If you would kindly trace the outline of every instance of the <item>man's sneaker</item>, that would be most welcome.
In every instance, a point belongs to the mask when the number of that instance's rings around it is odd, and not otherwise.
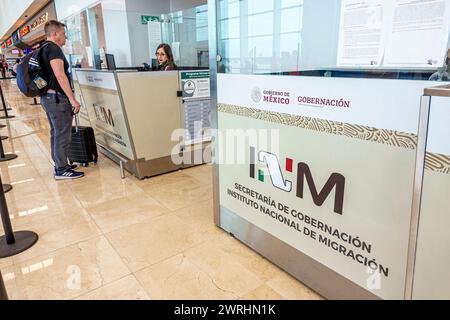
[[[70,169],[67,170],[61,173],[56,173],[54,177],[55,177],[56,180],[65,180],[76,179],[80,178],[84,176],[84,173],[80,172],[77,172]]]
[[[74,170],[79,166],[75,164],[70,165],[68,164],[67,166],[67,170]],[[57,172],[56,167],[54,169],[56,175],[57,173]]]

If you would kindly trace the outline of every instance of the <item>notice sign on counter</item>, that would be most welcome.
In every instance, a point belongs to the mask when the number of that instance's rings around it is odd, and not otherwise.
[[[211,140],[211,117],[210,94],[210,72],[201,70],[203,71],[180,71],[181,88],[183,96],[184,118],[184,123],[186,132],[185,137],[185,141],[186,145],[209,141]]]
[[[180,73],[181,81],[183,96],[185,98],[210,98],[210,76],[209,71],[182,71]]]
[[[134,160],[134,156],[126,121],[121,102],[116,82],[114,73],[108,72],[100,72],[81,70],[76,70],[77,77],[84,100],[84,104],[86,105],[95,134],[97,142],[110,150],[112,152],[124,156],[129,159]]]

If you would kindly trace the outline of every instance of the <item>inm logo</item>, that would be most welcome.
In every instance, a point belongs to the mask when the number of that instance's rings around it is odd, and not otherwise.
[[[319,193],[318,191],[310,168],[305,162],[297,162],[297,171],[296,196],[304,200],[305,179],[309,188],[313,201],[316,206],[322,206],[325,201],[330,195],[333,189],[335,189],[334,200],[334,212],[341,215],[343,214],[343,208],[345,189],[345,177],[341,174],[333,172]],[[273,186],[285,192],[292,192],[293,186],[293,182],[284,178],[283,171],[277,156],[271,153],[261,150],[258,154],[258,164],[266,166]],[[263,169],[258,169],[258,175],[256,178],[256,149],[250,146],[250,177],[265,183],[266,174]],[[289,173],[293,173],[293,168],[294,161],[290,158],[286,158],[285,163],[285,171]]]
[[[93,106],[94,108],[97,120],[101,121],[113,127],[115,127],[114,119],[112,113],[110,109],[106,109],[105,107],[97,105],[94,104]]]

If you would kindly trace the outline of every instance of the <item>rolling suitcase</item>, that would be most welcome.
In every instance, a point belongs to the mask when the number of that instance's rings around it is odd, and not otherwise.
[[[90,127],[78,126],[78,115],[75,115],[75,127],[72,127],[72,138],[71,143],[69,147],[68,154],[68,159],[70,164],[74,163],[78,163],[86,167],[91,162],[97,163],[98,159],[98,155],[96,143],[93,129]]]

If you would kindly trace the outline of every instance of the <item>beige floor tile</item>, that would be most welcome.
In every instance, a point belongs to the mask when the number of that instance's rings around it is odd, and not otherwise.
[[[75,185],[71,185],[72,181],[68,182],[68,184],[74,195],[81,203],[85,207],[91,207],[105,202],[135,194],[143,194],[143,191],[132,182],[128,180],[120,180],[120,177],[113,183],[107,180],[101,180],[91,183],[83,183]]]
[[[233,292],[226,291],[220,288],[209,275],[194,264],[183,253],[145,269],[136,273],[137,278],[153,299],[166,300],[187,300],[236,299],[237,295]]]
[[[60,214],[50,217],[40,224],[25,225],[15,230],[17,231],[27,229],[36,232],[39,236],[39,240],[33,247],[22,253],[13,257],[14,263],[22,262],[27,260],[71,245],[78,242],[84,241],[97,236],[100,235],[100,231],[88,214],[81,212],[83,213],[66,215]]]
[[[8,207],[12,224],[15,227],[31,226],[46,223],[55,216],[63,216],[68,217],[88,214],[77,200],[69,194],[63,196],[57,197],[49,193],[39,197],[31,197],[16,199],[11,197],[8,201]]]
[[[150,298],[145,290],[136,279],[134,275],[130,275],[121,279],[88,293],[81,296],[76,299],[78,300],[150,300]]]
[[[217,287],[238,297],[242,296],[250,292],[263,285],[263,282],[250,270],[232,259],[229,255],[219,248],[213,243],[209,242],[200,245],[185,252],[185,256],[202,270],[205,271],[214,282]]]
[[[109,166],[105,168],[99,168],[100,164],[96,165],[91,164],[89,167],[79,167],[75,170],[85,173],[85,177],[81,179],[75,180],[68,183],[73,188],[82,187],[88,184],[97,184],[101,181],[102,182],[107,182],[111,184],[117,184],[118,182],[122,183],[123,182],[127,182],[129,179],[122,180],[120,176],[120,170],[118,166],[113,167]],[[99,160],[103,162],[103,159]]]
[[[266,284],[272,289],[285,298],[291,300],[319,300],[323,299],[322,297],[285,272],[282,272],[277,276],[270,280]]]
[[[229,255],[232,260],[237,262],[249,270],[251,270],[261,281],[265,282],[283,273],[283,271],[260,255],[258,253],[236,239],[228,236],[229,237],[223,237],[215,241],[215,245]]]
[[[53,163],[48,162],[48,164],[41,164],[35,165],[36,172],[37,171],[40,175],[41,177],[46,179],[53,178],[54,176],[54,172]]]
[[[202,235],[205,240],[213,240],[227,233],[223,230],[216,226],[214,222],[213,201],[214,200],[210,199],[199,203],[192,206],[180,209],[172,212],[196,230],[198,234]]]
[[[16,181],[21,181],[33,178],[36,179],[40,179],[41,177],[40,175],[33,166],[27,166],[23,167],[16,167],[5,169],[7,168],[1,168],[0,171],[3,180],[11,182]]]
[[[178,254],[192,247],[201,242],[201,238],[196,231],[183,222],[184,221],[172,214],[167,214],[139,224],[132,225],[118,230],[108,234],[107,236],[113,246],[118,252],[130,269],[134,272]]]
[[[137,185],[150,194],[154,191],[164,189],[168,189],[185,190],[191,188],[201,187],[203,184],[199,181],[188,175],[179,170],[165,174],[148,178],[137,182]]]
[[[240,298],[240,300],[282,300],[284,299],[281,295],[276,292],[271,288],[266,285],[264,285],[247,294]]]
[[[0,168],[3,172],[3,170],[8,170],[5,172],[8,172],[14,170],[20,170],[23,168],[34,168],[34,167],[31,160],[27,157],[22,157],[18,158],[17,158],[11,161],[5,162],[0,162]],[[5,177],[9,177],[3,173],[2,178],[3,180],[3,175],[5,175]]]
[[[12,265],[13,265],[13,261],[11,257],[7,257],[9,258],[0,258],[0,270],[1,270]],[[3,230],[1,234],[3,235]]]
[[[130,272],[103,236],[61,249],[52,253],[40,256],[5,269],[5,275],[9,275],[5,282],[6,288],[16,299],[67,299],[74,298],[88,292],[101,287],[126,276]]]
[[[196,203],[210,199],[213,197],[212,190],[212,186],[192,187],[192,184],[185,184],[181,186],[168,184],[158,189],[151,190],[151,192],[145,191],[156,200],[171,210],[176,210],[196,204]]]
[[[190,176],[195,179],[199,181],[203,184],[212,184],[213,182],[213,174],[212,165],[206,164],[182,170],[183,173]]]
[[[63,197],[68,195],[72,196],[72,191],[69,186],[67,182],[63,180],[55,180],[54,177],[53,168],[51,168],[51,174],[46,175],[42,176],[42,179],[46,185],[51,194],[52,194],[59,197]]]
[[[39,197],[45,196],[49,191],[41,178],[31,178],[23,180],[12,180],[4,183],[10,183],[14,188],[6,195],[16,198],[24,198],[32,196]]]
[[[169,211],[169,210],[146,194],[144,192],[143,194],[131,195],[127,197],[120,198],[87,208],[89,213],[103,232],[108,233],[117,229],[131,225],[143,222],[149,219],[157,217]]]

